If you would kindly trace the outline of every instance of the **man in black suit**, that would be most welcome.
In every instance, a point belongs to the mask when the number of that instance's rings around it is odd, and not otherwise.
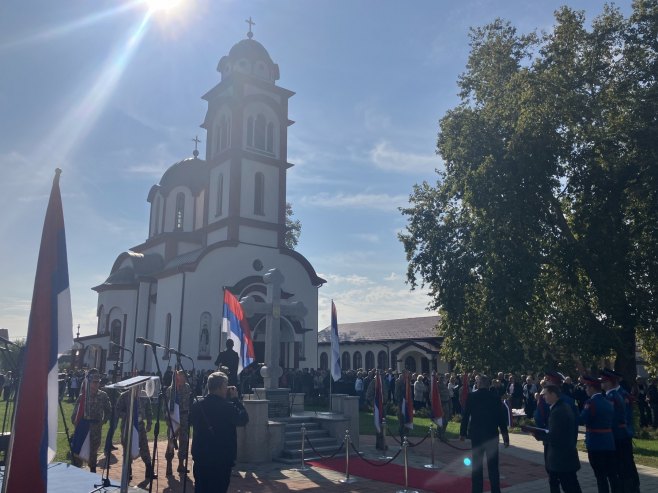
[[[485,375],[480,375],[476,391],[468,395],[462,418],[460,430],[460,440],[464,440],[467,435],[467,429],[472,445],[472,493],[483,493],[483,460],[486,453],[487,461],[488,475],[491,486],[491,493],[500,493],[499,459],[498,454],[499,430],[503,437],[504,447],[509,447],[508,420],[506,409],[497,394],[489,390],[491,380]]]
[[[573,432],[577,418],[571,408],[561,397],[561,389],[555,385],[548,385],[541,391],[545,401],[551,407],[548,422],[548,432],[544,438],[545,446],[545,465],[549,475],[550,493],[560,493],[560,486],[564,493],[582,493],[577,476],[577,471],[581,468],[576,447],[576,437]]]

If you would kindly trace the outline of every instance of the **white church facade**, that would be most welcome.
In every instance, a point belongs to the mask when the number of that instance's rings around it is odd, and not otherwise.
[[[263,276],[269,269],[278,268],[285,278],[280,291],[281,300],[300,301],[306,308],[304,319],[281,316],[280,363],[281,368],[317,368],[318,288],[324,283],[306,258],[285,246],[286,220],[286,175],[292,164],[287,161],[288,111],[288,100],[294,93],[276,85],[280,69],[250,31],[247,38],[237,43],[219,62],[220,82],[203,96],[209,106],[202,126],[206,131],[205,160],[195,150],[194,157],[173,164],[149,191],[150,217],[147,240],[118,256],[105,282],[92,288],[98,293],[98,334],[78,338],[76,344],[81,363],[108,371],[116,361],[129,361],[130,355],[118,346],[130,349],[134,355],[133,361],[122,367],[124,373],[133,370],[151,372],[157,370],[150,349],[134,342],[137,337],[143,337],[191,356],[197,369],[212,369],[220,348],[223,289],[228,289],[239,298],[250,295],[264,302],[266,289]],[[257,362],[263,362],[265,321],[263,314],[256,314],[249,319],[253,335]],[[174,357],[158,349],[161,366],[174,365]]]

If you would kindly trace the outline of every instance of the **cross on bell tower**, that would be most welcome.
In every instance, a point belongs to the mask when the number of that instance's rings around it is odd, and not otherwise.
[[[245,20],[245,22],[249,24],[249,33],[248,31],[247,36],[249,39],[253,38],[252,26],[255,25],[255,22],[253,22],[251,16],[250,16],[248,20]]]

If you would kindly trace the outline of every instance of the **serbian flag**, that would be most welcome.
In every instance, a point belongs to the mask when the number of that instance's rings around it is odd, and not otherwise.
[[[413,429],[413,404],[411,396],[411,391],[410,376],[408,371],[405,376],[405,393],[402,399],[401,406],[401,412],[404,426],[410,429]]]
[[[229,338],[234,341],[234,350],[239,354],[238,374],[246,367],[255,362],[255,354],[251,332],[249,325],[242,308],[237,298],[225,288],[224,293],[224,299],[222,331],[228,334]]]
[[[88,379],[84,377],[82,384],[78,401],[75,408],[73,418],[73,422],[75,426],[75,430],[71,439],[71,446],[72,452],[84,461],[89,462],[90,454],[90,424],[89,420],[84,418],[87,401],[87,383]]]
[[[373,414],[374,416],[374,422],[377,433],[382,433],[382,423],[384,419],[383,400],[383,389],[382,384],[381,375],[378,371],[375,377],[374,408]]]
[[[469,389],[469,378],[468,373],[464,373],[463,378],[462,385],[460,390],[460,394],[459,401],[463,411],[464,408],[465,409],[467,397],[468,397]]]
[[[430,392],[430,410],[431,418],[440,428],[443,424],[443,418],[444,414],[441,403],[438,385],[438,380],[433,372],[431,377]]]
[[[22,376],[17,393],[14,421],[6,461],[3,491],[10,493],[30,492],[34,493],[47,492],[47,465],[55,456],[56,448],[58,409],[58,356],[71,350],[73,343],[71,306],[64,222],[59,183],[60,170],[56,169],[44,223],[37,266],[25,350],[22,363]]]
[[[340,352],[339,347],[339,342],[337,318],[336,308],[332,299],[331,306],[331,359],[332,357],[330,368],[333,381],[338,381],[341,377]]]

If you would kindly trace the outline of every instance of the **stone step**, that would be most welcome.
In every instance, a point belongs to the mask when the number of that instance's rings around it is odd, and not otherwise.
[[[319,446],[315,446],[315,451],[309,448],[305,450],[305,460],[307,457],[310,461],[312,457],[317,457],[316,452],[322,456],[329,456],[333,454],[339,447],[338,443],[335,442],[331,444]],[[297,448],[293,449],[287,449],[287,448],[283,450],[280,459],[296,459],[301,460],[301,449]]]
[[[311,449],[311,445],[317,449],[319,445],[320,446],[336,444],[337,443],[336,439],[330,436],[326,435],[322,437],[308,438],[305,443],[304,447],[307,451]],[[299,440],[294,440],[288,441],[287,439],[284,443],[284,450],[301,449],[301,439]]]
[[[306,422],[292,423],[286,423],[285,428],[285,432],[294,431],[301,431],[302,424],[307,430],[312,430],[321,429],[320,423],[316,422],[310,422]]]
[[[313,430],[306,430],[305,436],[310,438],[319,437],[323,437],[328,435],[327,431],[323,429],[315,429]],[[302,435],[301,431],[295,431],[289,432],[285,431],[284,436],[286,441],[297,440],[301,440]]]

